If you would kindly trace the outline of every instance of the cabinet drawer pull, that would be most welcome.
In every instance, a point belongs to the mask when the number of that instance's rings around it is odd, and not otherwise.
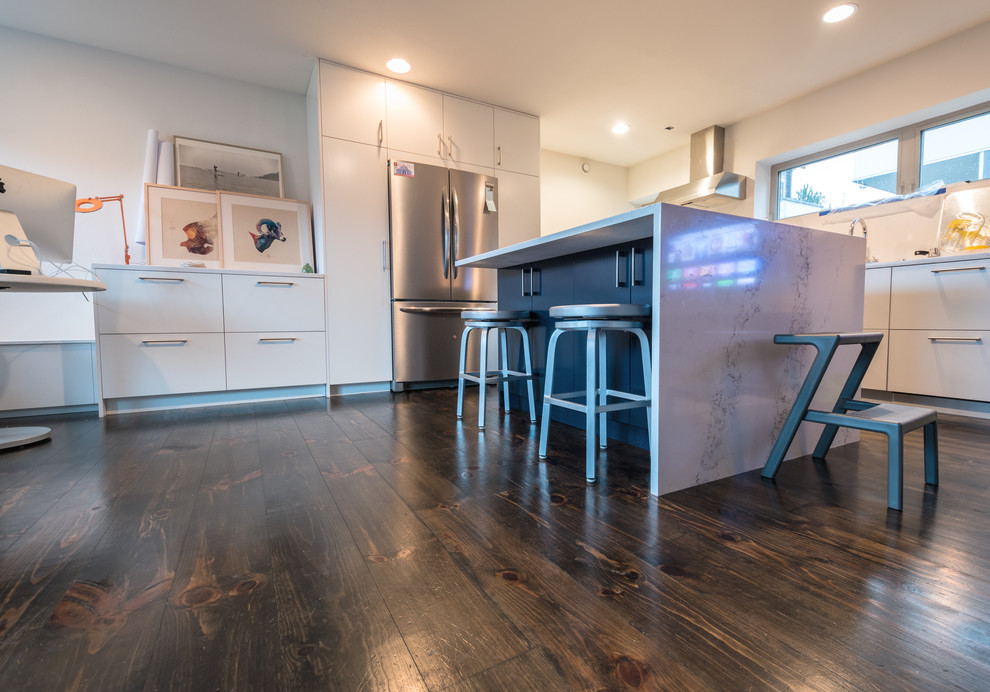
[[[261,343],[288,343],[296,341],[298,339],[295,337],[280,337],[276,338],[272,337],[273,338],[260,338],[259,341]]]
[[[180,277],[168,277],[146,276],[138,276],[139,280],[143,281],[166,282],[173,282],[180,283],[185,281],[185,279]]]
[[[142,345],[180,345],[185,344],[189,341],[186,339],[161,339],[159,340],[142,340]]]
[[[294,282],[287,282],[265,281],[257,281],[256,284],[258,286],[271,287],[290,287],[295,285]]]
[[[931,336],[927,338],[932,342],[940,341],[961,342],[982,343],[982,337],[960,337],[938,336]]]
[[[977,267],[969,267],[949,269],[934,269],[930,272],[936,274],[939,273],[961,272],[976,271],[986,271],[986,267],[981,265]]]

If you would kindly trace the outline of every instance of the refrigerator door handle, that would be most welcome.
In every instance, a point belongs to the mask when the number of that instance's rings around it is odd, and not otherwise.
[[[403,313],[411,314],[442,315],[455,315],[459,316],[463,311],[472,309],[468,307],[403,307],[398,310]]]
[[[441,197],[441,213],[442,217],[441,238],[442,251],[443,273],[445,279],[449,278],[449,267],[450,263],[449,258],[450,224],[450,211],[448,201],[448,191],[446,187],[443,187]]]
[[[458,249],[459,243],[459,214],[457,193],[455,188],[451,187],[451,204],[453,220],[453,249],[450,261],[452,269],[453,278],[457,280],[458,272],[458,268],[455,262],[459,253]]]

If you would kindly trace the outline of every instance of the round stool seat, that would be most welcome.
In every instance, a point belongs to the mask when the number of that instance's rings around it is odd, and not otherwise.
[[[649,317],[651,313],[650,305],[628,304],[581,304],[575,305],[552,306],[548,312],[551,318],[595,320],[631,319]]]
[[[461,318],[465,320],[478,321],[521,321],[531,319],[532,315],[531,311],[501,310],[466,310],[461,312]]]

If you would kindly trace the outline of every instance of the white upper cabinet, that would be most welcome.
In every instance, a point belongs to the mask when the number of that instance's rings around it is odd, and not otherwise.
[[[389,80],[386,89],[387,99],[389,138],[389,150],[394,151],[412,153],[430,157],[444,158],[443,141],[443,96],[438,92],[404,83]]]
[[[494,167],[494,107],[443,94],[444,141],[446,157],[452,161],[490,168]]]
[[[538,118],[498,108],[494,108],[494,119],[495,169],[540,176],[540,122]]]
[[[345,140],[378,146],[386,147],[386,81],[383,77],[327,63],[320,62],[320,81],[321,127],[323,135]]]

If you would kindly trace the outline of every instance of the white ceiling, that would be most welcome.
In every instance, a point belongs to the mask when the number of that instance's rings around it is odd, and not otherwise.
[[[989,20],[990,2],[981,0],[859,0],[860,10],[850,21],[836,25],[822,25],[820,15],[837,0],[461,0],[15,0],[0,0],[0,25],[303,94],[316,56],[383,74],[386,59],[402,55],[413,65],[407,81],[541,116],[543,148],[627,167],[685,144],[690,133],[716,123],[724,126]],[[619,120],[629,122],[632,131],[619,138],[609,128]],[[850,102],[835,108],[856,108]]]

